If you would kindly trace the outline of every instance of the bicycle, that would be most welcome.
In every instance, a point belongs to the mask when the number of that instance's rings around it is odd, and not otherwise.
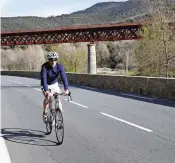
[[[51,134],[53,125],[54,122],[55,130],[56,138],[59,146],[60,145],[63,143],[64,135],[64,126],[63,115],[62,111],[59,107],[59,100],[60,96],[68,96],[68,102],[69,100],[69,96],[72,101],[71,93],[70,91],[68,95],[66,95],[63,93],[54,93],[53,96],[49,97],[49,107],[46,114],[47,116],[47,121],[45,122],[46,126],[47,133],[48,135]],[[55,107],[51,107],[53,106],[53,100],[55,105]],[[59,136],[59,131],[61,131],[60,134]],[[50,92],[52,91],[50,90],[49,90]]]

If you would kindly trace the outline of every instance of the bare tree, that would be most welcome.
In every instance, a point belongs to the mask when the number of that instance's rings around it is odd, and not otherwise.
[[[101,67],[107,67],[108,65],[109,55],[110,57],[109,48],[106,46],[108,45],[102,42],[98,43],[97,43],[96,49],[97,55],[97,67],[103,68]]]
[[[14,70],[40,70],[41,64],[45,61],[44,56],[44,51],[41,46],[29,46],[29,47],[22,50],[21,47],[17,46],[14,50],[10,49],[5,50],[1,50],[2,57],[1,64],[1,68],[5,69]]]
[[[87,72],[87,45],[84,43],[78,43],[74,44],[66,43],[64,44],[60,44],[51,46],[51,50],[59,52],[61,56],[60,57],[60,61],[64,66],[66,70],[66,71],[73,72]]]
[[[168,0],[169,1],[161,0],[147,0],[147,3],[151,13],[152,13],[152,20],[151,24],[148,25],[143,28],[144,32],[143,36],[145,40],[141,40],[138,47],[136,49],[136,54],[137,60],[139,64],[139,72],[144,75],[148,75],[165,76],[167,77],[171,75],[169,75],[170,61],[175,57],[172,50],[175,45],[172,26],[170,26],[170,22],[172,21],[175,14],[173,8],[171,7],[175,5],[174,1]]]

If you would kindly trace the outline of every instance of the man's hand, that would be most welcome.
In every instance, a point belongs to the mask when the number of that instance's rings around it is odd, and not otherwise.
[[[51,94],[49,91],[45,91],[44,94],[44,95],[48,97],[52,95]]]

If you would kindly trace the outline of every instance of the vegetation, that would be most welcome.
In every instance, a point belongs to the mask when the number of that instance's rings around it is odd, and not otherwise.
[[[138,64],[138,72],[141,76],[142,75],[161,76],[172,77],[175,75],[175,53],[174,55],[175,47],[175,36],[174,38],[175,30],[174,26],[170,25],[174,19],[175,17],[175,6],[173,2],[172,4],[173,0],[168,3],[164,0],[147,0],[148,3],[150,7],[150,10],[155,10],[157,11],[153,14],[152,23],[152,24],[144,27],[143,39],[138,43],[136,48],[135,49],[135,56],[137,60]]]
[[[40,18],[34,17],[2,18],[2,25],[4,30],[14,29],[39,28],[56,27],[57,25],[68,25],[86,23],[94,23],[115,22],[112,20],[118,21],[120,16],[124,21],[126,17],[127,21],[132,17],[136,18],[148,15],[152,15],[151,17],[152,23],[143,27],[143,39],[136,41],[101,42],[98,42],[96,47],[97,53],[97,67],[104,69],[99,69],[99,73],[119,74],[151,76],[175,77],[175,25],[170,23],[175,20],[175,0],[146,0],[142,1],[138,0],[130,0],[126,2],[119,2],[99,3],[83,11],[76,12],[69,15],[63,15],[59,17]],[[18,46],[13,49],[7,48],[1,49],[1,69],[16,70],[22,70],[39,71],[42,63],[46,61],[45,58],[47,51],[56,51],[60,53],[60,61],[65,67],[66,71],[86,73],[87,71],[87,43],[80,43],[72,44],[66,43],[68,44],[43,45],[43,46],[36,45],[32,46]],[[79,21],[81,16],[83,21]],[[93,22],[95,19],[99,21]],[[65,21],[70,22],[66,24]],[[110,16],[111,12],[113,16]]]

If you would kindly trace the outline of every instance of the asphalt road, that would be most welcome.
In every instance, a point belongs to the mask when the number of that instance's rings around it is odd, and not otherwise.
[[[1,131],[1,139],[5,141],[10,157],[12,163],[175,163],[175,101],[169,101],[161,99],[157,99],[117,93],[110,91],[80,86],[69,86],[72,93],[73,100],[71,103],[66,101],[66,97],[62,97],[64,112],[65,136],[63,144],[59,146],[56,145],[56,138],[54,132],[50,135],[46,135],[45,125],[42,121],[42,104],[43,96],[40,90],[40,81],[36,79],[6,76],[1,76],[1,116],[2,120]]]

